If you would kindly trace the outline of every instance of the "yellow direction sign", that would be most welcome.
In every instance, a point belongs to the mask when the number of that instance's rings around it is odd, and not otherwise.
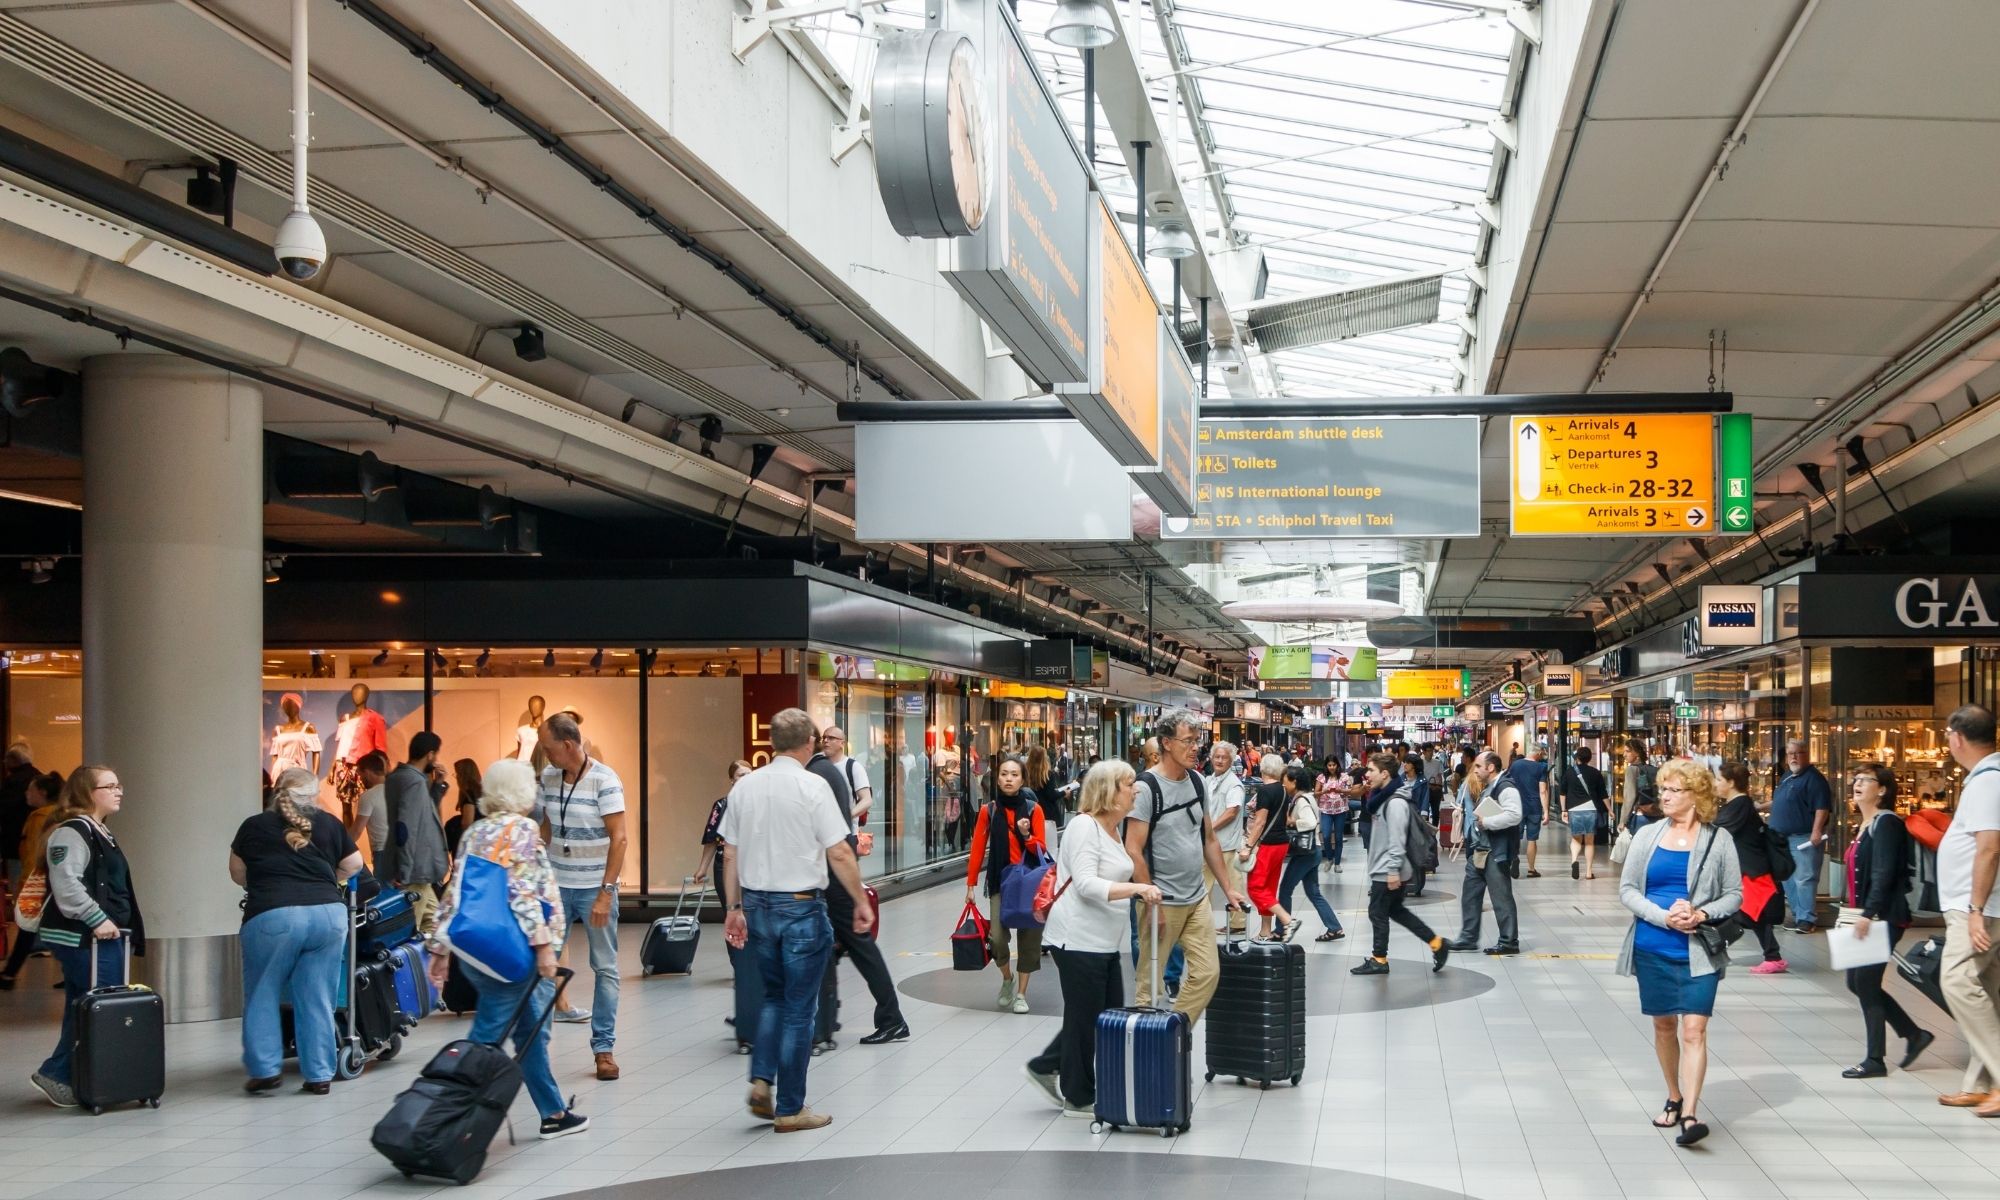
[[[1605,415],[1513,418],[1510,443],[1510,504],[1514,536],[1684,535],[1714,533],[1716,464],[1714,418],[1707,414]]]

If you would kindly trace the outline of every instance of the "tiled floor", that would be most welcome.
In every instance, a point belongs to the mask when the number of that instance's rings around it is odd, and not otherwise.
[[[1092,1135],[1088,1122],[1059,1118],[1021,1077],[1018,1065],[1052,1035],[1054,1020],[904,997],[914,1039],[881,1049],[853,1045],[869,1006],[857,976],[843,971],[848,1026],[840,1050],[813,1062],[810,1100],[837,1118],[827,1132],[778,1136],[742,1112],[743,1067],[721,1025],[730,999],[719,928],[708,928],[694,978],[641,979],[634,963],[638,929],[627,928],[618,1084],[593,1082],[583,1027],[557,1026],[558,1076],[594,1124],[588,1134],[554,1143],[499,1144],[465,1200],[525,1200],[672,1175],[849,1156],[1039,1151],[1195,1156],[1185,1170],[1248,1183],[1229,1159],[1327,1168],[1259,1176],[1258,1200],[1300,1196],[1391,1197],[1455,1193],[1487,1198],[1695,1200],[1991,1200],[2000,1193],[2000,1125],[1935,1105],[1938,1092],[1955,1090],[1966,1051],[1942,1012],[1899,984],[1891,985],[1917,1019],[1944,1035],[1916,1071],[1862,1083],[1837,1074],[1859,1058],[1860,1018],[1816,939],[1784,936],[1795,971],[1774,978],[1733,971],[1721,990],[1705,1110],[1717,1132],[1698,1151],[1680,1151],[1646,1124],[1664,1095],[1633,985],[1611,972],[1626,920],[1605,867],[1596,882],[1572,883],[1561,868],[1519,884],[1527,956],[1502,962],[1461,955],[1452,967],[1491,976],[1490,990],[1408,1007],[1359,1002],[1365,984],[1426,989],[1416,941],[1393,930],[1394,976],[1370,981],[1316,968],[1313,980],[1333,979],[1341,1002],[1314,1004],[1305,1084],[1266,1091],[1200,1081],[1192,1131],[1171,1141],[1140,1134]],[[19,989],[0,998],[0,1199],[332,1200],[361,1194],[412,1199],[438,1188],[399,1179],[367,1145],[367,1131],[424,1058],[467,1026],[446,1014],[425,1021],[399,1059],[320,1099],[286,1093],[253,1101],[242,1094],[235,1022],[170,1029],[170,1091],[161,1109],[90,1116],[50,1109],[25,1083],[53,1034],[49,963],[37,959]],[[888,904],[882,942],[899,980],[936,971],[962,893],[947,885]],[[1143,1165],[1124,1160],[1108,1174],[1036,1176],[1031,1192],[1112,1197],[1145,1194]],[[1353,869],[1329,880],[1329,895],[1357,937],[1307,950],[1347,964],[1364,951],[1363,876]],[[736,1195],[807,1194],[745,1173]],[[1450,933],[1456,901],[1422,906],[1424,918]],[[955,1168],[911,1160],[912,1180],[951,1177]],[[526,1097],[516,1106],[516,1130],[533,1132]],[[986,1195],[986,1181],[946,1192]],[[1450,867],[1434,887],[1457,891]],[[1007,1159],[958,1157],[971,1167]],[[1037,986],[1053,998],[1053,974]]]

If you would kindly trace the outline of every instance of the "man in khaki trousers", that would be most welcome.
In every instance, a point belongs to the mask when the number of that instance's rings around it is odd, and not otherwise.
[[[1206,781],[1208,805],[1216,840],[1225,868],[1223,879],[1225,892],[1244,892],[1246,884],[1243,868],[1235,857],[1244,837],[1245,786],[1234,770],[1238,749],[1231,743],[1219,740],[1212,747],[1209,762],[1210,771]],[[1247,913],[1235,906],[1226,906],[1226,931],[1232,933],[1246,932]],[[1205,871],[1205,881],[1212,887],[1216,877]]]
[[[1947,744],[1955,760],[1969,772],[1954,817],[1938,849],[1939,896],[1947,930],[1941,969],[1941,987],[1971,1053],[1960,1093],[1939,1097],[1944,1106],[1973,1108],[1977,1117],[2000,1118],[2000,950],[1994,939],[2000,932],[2000,895],[1996,895],[1996,875],[2000,875],[2000,753],[1996,753],[1995,714],[1978,705],[1957,709],[1947,721]]]

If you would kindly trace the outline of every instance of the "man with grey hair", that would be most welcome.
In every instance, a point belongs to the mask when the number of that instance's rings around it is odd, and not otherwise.
[[[1218,844],[1198,763],[1199,743],[1205,723],[1185,709],[1164,714],[1155,725],[1160,761],[1140,775],[1136,801],[1126,825],[1125,844],[1134,864],[1133,882],[1157,885],[1163,902],[1142,921],[1137,978],[1138,1005],[1151,1003],[1153,955],[1160,945],[1178,945],[1184,953],[1185,973],[1173,1007],[1198,1023],[1219,982],[1219,962],[1209,900],[1209,879],[1222,881],[1228,904],[1239,906],[1248,903],[1242,889],[1233,885]]]
[[[537,736],[548,765],[543,769],[538,817],[543,826],[552,867],[569,926],[584,931],[595,982],[593,1009],[557,1013],[558,1019],[576,1022],[589,1019],[596,1076],[601,1081],[617,1080],[620,1072],[613,1053],[620,984],[618,965],[618,882],[627,849],[625,793],[618,775],[588,751],[577,719],[566,711],[547,716]]]
[[[1210,817],[1227,872],[1222,881],[1226,888],[1245,889],[1245,879],[1236,855],[1244,841],[1245,787],[1235,770],[1237,747],[1226,740],[1218,740],[1210,747],[1209,774],[1205,780]],[[1226,913],[1226,931],[1240,933],[1246,930],[1247,914],[1231,906]]]
[[[1466,870],[1461,895],[1462,921],[1460,935],[1450,948],[1459,952],[1478,949],[1485,900],[1490,894],[1499,931],[1498,942],[1484,952],[1495,957],[1519,954],[1517,909],[1512,890],[1512,863],[1520,851],[1520,829],[1523,819],[1523,800],[1518,784],[1506,771],[1498,753],[1487,749],[1474,758],[1470,786],[1463,791],[1457,822],[1464,832]]]
[[[815,753],[816,729],[810,716],[795,707],[780,712],[771,719],[772,760],[734,784],[719,833],[724,843],[723,894],[738,897],[726,915],[725,937],[730,946],[750,951],[763,981],[763,999],[752,1041],[748,1108],[753,1116],[770,1120],[778,1133],[823,1128],[832,1118],[804,1107],[817,1003],[834,940],[824,897],[832,873],[853,901],[853,931],[864,934],[872,925],[873,913],[835,796],[827,782],[806,768]]]

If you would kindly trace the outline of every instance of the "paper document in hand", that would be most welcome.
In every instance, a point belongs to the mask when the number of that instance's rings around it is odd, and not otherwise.
[[[1890,946],[1888,924],[1883,921],[1873,921],[1870,925],[1867,937],[1858,939],[1854,935],[1853,926],[1838,926],[1828,934],[1827,942],[1831,968],[1838,970],[1885,964],[1890,960]]]
[[[1502,815],[1505,811],[1505,807],[1493,797],[1489,796],[1481,801],[1475,810],[1474,816],[1480,824],[1484,825]]]

